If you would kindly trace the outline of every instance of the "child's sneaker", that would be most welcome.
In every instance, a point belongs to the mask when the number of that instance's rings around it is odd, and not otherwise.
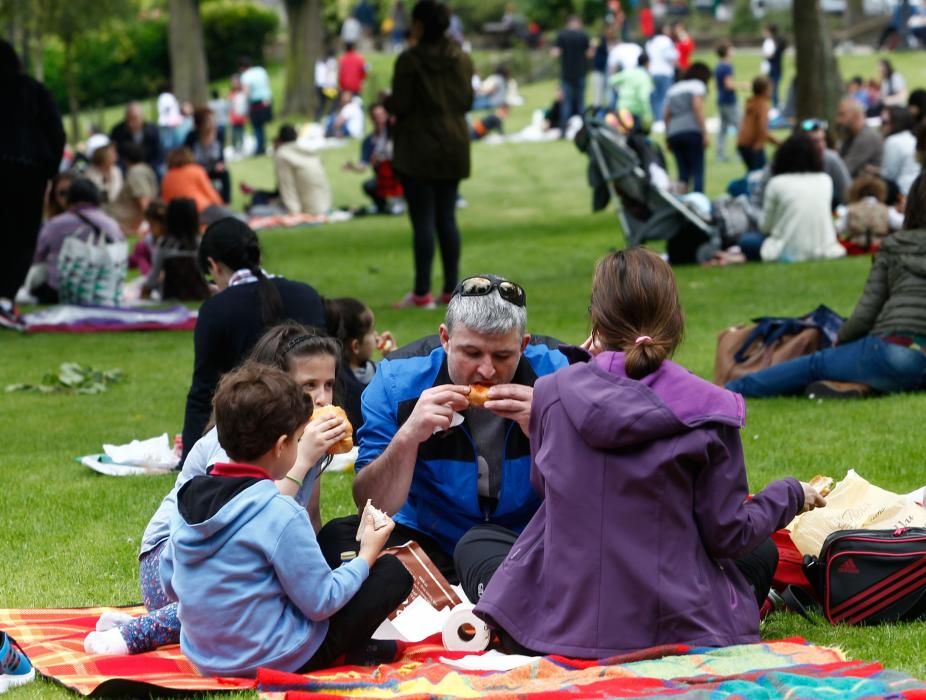
[[[0,631],[0,693],[5,692],[11,688],[31,682],[35,677],[35,671],[28,659],[13,643],[6,633]]]

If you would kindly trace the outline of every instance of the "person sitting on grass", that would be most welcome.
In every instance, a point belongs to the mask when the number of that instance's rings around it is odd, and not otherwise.
[[[43,304],[56,304],[59,298],[59,280],[58,259],[66,239],[74,235],[86,240],[95,235],[93,230],[98,230],[106,242],[121,241],[125,238],[118,223],[100,209],[100,192],[93,182],[83,177],[77,177],[71,182],[67,196],[68,209],[45,223],[40,231],[30,271],[28,293]],[[33,269],[40,265],[44,271],[40,274],[34,274]]]
[[[142,599],[149,614],[137,618],[117,613],[105,613],[98,622],[95,630],[85,638],[84,646],[86,653],[115,655],[138,654],[180,641],[180,629],[176,599],[165,591],[158,574],[160,558],[169,536],[171,519],[176,511],[177,494],[181,487],[195,477],[204,475],[214,463],[230,461],[228,455],[220,443],[217,429],[213,426],[195,444],[187,457],[172,489],[163,499],[145,529],[138,558]],[[250,355],[250,361],[286,371],[307,394],[317,408],[332,404],[340,350],[339,344],[334,339],[319,334],[295,322],[286,322],[273,327],[259,339]],[[344,421],[336,416],[328,416],[311,422],[304,433],[294,465],[276,484],[280,493],[290,496],[304,508],[316,533],[321,527],[320,502],[321,474],[327,463],[326,451],[345,437]]]
[[[205,169],[213,185],[220,194],[224,203],[229,204],[231,200],[231,182],[230,175],[225,162],[224,153],[226,135],[224,127],[217,124],[215,113],[209,107],[198,107],[193,114],[194,127],[186,137],[184,145],[192,150],[195,162]]]
[[[124,184],[116,198],[109,204],[109,212],[118,222],[127,236],[137,235],[142,227],[145,212],[149,204],[159,195],[159,185],[156,173],[144,160],[144,152],[140,144],[127,143],[122,146],[121,156],[126,167]]]
[[[390,214],[389,199],[399,200],[405,196],[402,185],[393,168],[393,142],[389,127],[389,115],[380,99],[370,107],[369,113],[373,126],[373,131],[362,141],[359,161],[344,163],[343,170],[361,174],[369,168],[373,170],[373,177],[364,181],[362,185],[363,192],[373,201],[373,208],[362,213]],[[398,202],[394,202],[392,211],[400,214],[401,208]]]
[[[726,387],[747,397],[763,397],[807,393],[820,397],[855,398],[871,392],[866,387],[884,393],[926,389],[926,179],[921,174],[912,185],[907,200],[903,229],[886,237],[874,259],[862,296],[850,317],[838,331],[838,345],[732,380]]]
[[[571,349],[572,365],[536,382],[530,419],[531,482],[545,500],[507,555],[503,544],[485,548],[487,583],[474,611],[500,632],[503,650],[510,653],[555,654],[596,660],[667,644],[722,646],[759,642],[759,608],[768,596],[779,553],[769,537],[800,512],[826,503],[812,487],[790,478],[772,482],[750,500],[740,432],[746,420],[743,398],[701,379],[669,359],[682,340],[684,325],[675,278],[668,263],[647,249],[634,248],[607,255],[596,267],[589,310],[592,332],[584,348]]]
[[[286,371],[249,362],[223,378],[216,392],[213,408],[218,438],[231,461],[216,463],[208,475],[194,477],[177,491],[177,513],[171,523],[171,533],[160,557],[160,575],[165,591],[177,599],[181,650],[203,675],[253,677],[259,668],[302,673],[334,666],[340,659],[348,664],[360,662],[367,653],[371,634],[411,591],[413,578],[395,556],[378,557],[395,523],[385,515],[376,524],[371,514],[363,519],[359,555],[332,572],[321,553],[306,509],[280,492],[274,481],[286,478],[296,462],[302,438],[313,412],[312,400]],[[394,661],[396,643],[384,644],[386,655],[376,661]]]
[[[183,432],[183,458],[203,434],[209,421],[212,396],[221,376],[239,364],[268,327],[286,320],[292,320],[320,329],[325,328],[325,314],[322,300],[317,291],[308,285],[268,274],[261,266],[261,251],[256,233],[240,220],[226,217],[207,228],[200,243],[198,255],[200,270],[216,286],[216,294],[201,305],[194,334],[194,364],[191,384],[187,398]]]
[[[248,211],[251,216],[270,216],[290,214],[305,214],[320,216],[327,214],[331,208],[331,188],[322,163],[316,152],[299,144],[296,129],[290,124],[282,124],[274,143],[273,159],[278,189],[272,191],[255,189],[243,182],[240,187],[243,193],[252,195],[252,201]]]
[[[474,118],[470,124],[470,137],[472,141],[481,140],[494,131],[501,135],[504,133],[504,124],[510,113],[510,107],[506,104],[497,108],[494,113]]]
[[[846,248],[849,255],[867,254],[878,250],[884,238],[893,230],[900,230],[903,225],[903,214],[895,208],[885,205],[888,188],[884,180],[872,175],[862,175],[855,179],[849,189],[848,202],[844,215],[838,219],[836,224],[841,244]]]
[[[152,256],[151,266],[142,287],[141,296],[148,299],[156,290],[160,299],[175,299],[183,301],[202,301],[209,297],[209,291],[198,267],[197,256],[200,228],[195,202],[186,198],[176,198],[166,206],[163,234],[157,240]]]
[[[327,121],[324,135],[328,138],[344,138],[361,139],[363,132],[363,110],[362,101],[360,97],[348,91],[343,91],[339,97],[339,106],[336,112],[331,115]]]
[[[790,262],[843,257],[846,251],[837,241],[830,206],[833,194],[832,181],[824,172],[820,150],[809,136],[802,132],[797,132],[787,139],[776,152],[771,169],[772,176],[764,190],[760,229],[761,233],[747,233],[740,237],[739,245],[747,260],[771,262],[776,261]]]
[[[395,339],[390,331],[385,331],[381,334],[376,331],[374,314],[366,304],[355,298],[346,297],[324,300],[329,335],[340,340],[343,349],[341,364],[342,370],[339,374],[339,395],[352,426],[357,432],[363,425],[361,394],[374,377],[378,364],[372,359],[374,351],[379,350],[384,356],[396,348]]]
[[[223,199],[213,185],[205,169],[199,164],[195,162],[192,150],[183,146],[173,150],[168,154],[167,161],[168,170],[161,183],[161,197],[167,203],[178,197],[190,198],[196,202],[198,212],[205,225],[233,215],[231,211],[225,208]]]
[[[362,508],[368,498],[395,517],[397,525],[390,547],[415,540],[451,583],[473,578],[482,565],[482,545],[522,530],[540,504],[529,482],[530,448],[527,437],[534,380],[567,365],[555,339],[526,334],[526,294],[520,286],[499,276],[487,275],[465,278],[453,291],[438,336],[429,336],[398,349],[381,362],[360,400],[365,421],[358,433],[359,452],[353,486],[354,501]],[[343,553],[355,551],[356,515],[328,521],[318,538],[331,567],[339,566]],[[487,391],[487,401],[470,403],[474,390]]]

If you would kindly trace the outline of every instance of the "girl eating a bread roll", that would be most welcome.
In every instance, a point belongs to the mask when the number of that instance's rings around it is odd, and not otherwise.
[[[339,373],[337,394],[346,411],[351,424],[357,431],[363,424],[360,396],[375,374],[378,364],[372,357],[377,350],[384,356],[396,349],[396,343],[391,331],[376,332],[374,312],[360,300],[348,297],[325,299],[326,322],[329,335],[338,339],[343,347],[342,362],[343,371]]]
[[[206,472],[213,464],[231,461],[218,441],[218,435],[214,425],[191,449],[171,491],[165,496],[143,534],[139,560],[141,591],[148,614],[135,619],[120,613],[103,615],[97,623],[97,629],[85,638],[85,652],[95,654],[123,655],[140,653],[179,642],[180,624],[177,614],[177,603],[168,596],[161,586],[159,571],[160,555],[170,533],[170,523],[177,506],[177,492],[187,481]],[[316,408],[321,409],[332,404],[337,369],[341,351],[338,341],[290,320],[271,328],[254,346],[249,359],[287,371],[311,398]],[[305,508],[316,532],[321,528],[320,501],[320,475],[330,458],[353,433],[344,413],[325,413],[319,409],[320,417],[309,422],[298,445],[297,459],[289,472],[275,483],[281,493],[292,497]]]
[[[777,550],[768,537],[800,512],[826,503],[812,487],[790,478],[772,482],[750,500],[740,434],[746,417],[743,397],[702,380],[669,359],[681,342],[684,323],[673,271],[659,256],[640,247],[613,253],[600,261],[594,276],[590,307],[591,336],[585,347],[571,349],[571,366],[536,380],[530,420],[531,481],[545,500],[490,579],[475,610],[499,632],[506,650],[599,659],[666,644],[725,646],[759,641],[759,607],[767,596],[777,561]]]

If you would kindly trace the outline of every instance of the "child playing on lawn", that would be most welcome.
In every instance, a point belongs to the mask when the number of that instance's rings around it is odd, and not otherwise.
[[[329,335],[340,340],[343,349],[342,360],[345,371],[339,375],[340,397],[354,430],[358,430],[363,423],[360,401],[360,396],[375,374],[377,365],[372,359],[374,351],[378,349],[384,356],[396,348],[395,339],[390,331],[376,333],[374,313],[367,305],[355,298],[325,299],[327,327]]]
[[[365,653],[371,636],[384,618],[404,600],[412,587],[411,577],[396,557],[377,558],[395,524],[385,515],[376,529],[371,513],[364,517],[358,557],[332,571],[323,557],[307,513],[272,482],[290,477],[313,408],[311,396],[285,371],[249,361],[221,379],[212,405],[219,439],[232,461],[216,463],[209,476],[197,476],[180,489],[170,537],[161,555],[160,570],[164,590],[177,596],[181,624],[181,649],[202,674],[251,677],[262,667],[291,672],[308,672],[344,662],[355,663],[354,655]]]
[[[86,653],[117,655],[142,653],[162,646],[179,643],[180,631],[176,599],[166,593],[161,584],[159,573],[160,556],[168,538],[171,518],[176,511],[177,491],[195,476],[206,475],[208,467],[218,462],[228,462],[229,458],[219,441],[217,429],[213,427],[192,447],[172,490],[165,496],[143,533],[139,563],[142,599],[150,614],[136,618],[118,613],[104,614],[97,623],[97,629],[85,638]],[[332,404],[340,346],[336,340],[316,333],[291,320],[271,328],[256,344],[250,355],[250,360],[286,371],[304,390],[316,407]],[[343,438],[346,430],[342,420],[333,415],[310,423],[302,439],[295,464],[285,477],[276,482],[278,490],[304,507],[315,530],[322,528],[319,505],[321,481],[319,477],[327,458],[326,451]]]
[[[683,332],[683,319],[672,269],[656,253],[635,247],[606,256],[596,267],[590,306],[591,336],[583,349],[573,349],[574,364],[535,383],[530,420],[531,480],[545,501],[517,540],[485,589],[475,611],[500,629],[507,650],[599,659],[664,644],[722,646],[759,641],[759,603],[766,598],[777,561],[777,550],[768,537],[801,511],[825,504],[815,489],[792,478],[773,482],[748,501],[747,478],[739,432],[745,422],[743,398],[708,383],[667,359],[679,345]]]

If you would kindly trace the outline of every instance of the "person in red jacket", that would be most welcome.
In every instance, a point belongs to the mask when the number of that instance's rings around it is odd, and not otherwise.
[[[346,43],[344,54],[340,57],[338,65],[338,74],[339,88],[341,92],[350,92],[361,96],[364,82],[368,72],[368,67],[362,55],[356,51],[353,43]]]

